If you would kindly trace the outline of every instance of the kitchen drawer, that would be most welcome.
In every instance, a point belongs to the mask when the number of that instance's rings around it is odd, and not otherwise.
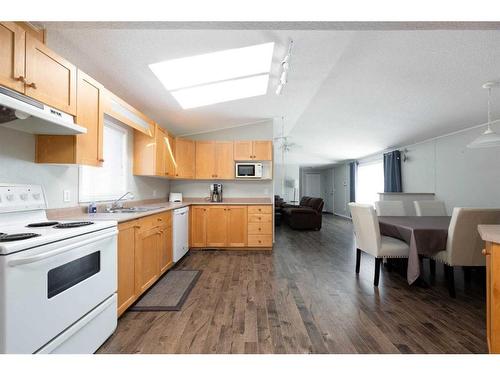
[[[272,247],[272,235],[248,235],[248,247]]]
[[[250,205],[249,207],[248,205],[248,213],[251,214],[272,214],[272,207],[271,205],[257,206]]]
[[[250,214],[249,212],[248,217],[248,222],[251,223],[272,223],[272,215],[270,214]]]
[[[251,235],[253,234],[258,235],[272,235],[272,223],[270,222],[262,222],[258,223],[249,223],[248,226],[248,234]]]
[[[151,229],[155,227],[166,226],[170,226],[172,222],[171,211],[167,211],[159,214],[156,214],[144,217],[137,220],[137,225],[141,228],[138,228],[142,231],[146,231]]]

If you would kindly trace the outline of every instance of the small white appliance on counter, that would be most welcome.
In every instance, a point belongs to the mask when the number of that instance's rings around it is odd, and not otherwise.
[[[189,207],[182,207],[173,211],[173,258],[174,262],[178,261],[187,253],[189,249],[188,234]]]
[[[182,194],[183,193],[170,193],[169,196],[169,202],[182,202],[183,199]]]
[[[42,186],[36,185],[0,184],[0,353],[61,353],[82,354],[95,352],[114,331],[117,324],[117,221],[101,221],[97,222],[83,221],[48,221],[45,210],[47,206]]]
[[[235,164],[235,172],[236,178],[246,178],[261,179],[263,176],[263,163],[252,163],[254,162],[247,163],[239,162]]]

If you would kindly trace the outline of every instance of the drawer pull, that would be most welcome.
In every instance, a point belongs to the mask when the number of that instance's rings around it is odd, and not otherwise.
[[[25,86],[28,87],[35,89],[37,89],[37,87],[36,83],[33,82],[28,84],[29,83],[24,82]]]
[[[21,75],[21,76],[16,77],[15,79],[16,81],[20,81],[20,82],[24,83],[26,82],[25,77]]]

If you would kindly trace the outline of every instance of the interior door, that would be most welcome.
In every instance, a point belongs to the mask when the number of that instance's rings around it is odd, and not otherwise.
[[[26,77],[25,94],[71,115],[76,115],[76,94],[77,70],[75,66],[52,51],[45,45],[38,40],[26,33]]]
[[[227,208],[224,206],[212,206],[207,208],[206,227],[206,247],[227,247]]]
[[[215,147],[216,179],[234,179],[235,175],[234,159],[233,142],[216,142]]]
[[[227,247],[246,247],[247,243],[247,232],[248,228],[247,219],[247,206],[229,206],[226,211],[227,215]]]
[[[83,72],[79,71],[78,76],[77,114],[76,119],[77,124],[83,126],[87,129],[87,133],[76,137],[77,145],[77,163],[95,166],[101,166],[103,161],[103,123],[104,119],[103,114],[103,101],[102,97],[103,93],[103,86]]]
[[[25,75],[25,31],[13,22],[2,22],[0,25],[0,84],[14,90],[24,93],[25,89],[24,85]]]
[[[196,175],[196,179],[212,179],[216,177],[215,166],[215,142],[211,141],[197,141],[196,144],[196,154],[195,152],[196,164],[195,171]]]
[[[318,173],[306,173],[305,176],[305,196],[314,197],[321,197],[321,175]]]

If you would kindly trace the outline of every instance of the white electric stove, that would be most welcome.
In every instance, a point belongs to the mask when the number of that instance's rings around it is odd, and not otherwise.
[[[0,353],[93,353],[114,332],[117,322],[117,223],[113,221],[49,221],[46,215],[47,204],[42,187],[37,185],[0,184]]]

